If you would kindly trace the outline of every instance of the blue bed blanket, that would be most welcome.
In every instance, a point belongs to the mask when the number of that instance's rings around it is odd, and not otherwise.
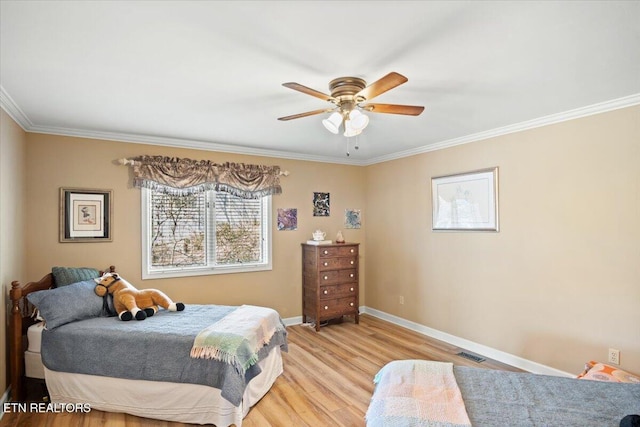
[[[448,370],[449,363],[419,360],[399,360],[385,365],[375,376],[376,388],[366,415],[367,427],[387,426],[402,427],[433,427],[456,426],[491,427],[498,426],[521,427],[546,427],[551,426],[574,427],[618,427],[625,416],[640,413],[640,384],[606,382],[535,374],[531,373],[502,371],[476,367],[454,366],[452,371]],[[457,394],[461,395],[468,420],[461,422],[455,418],[448,417],[449,403],[457,401]],[[449,372],[453,373],[456,390],[449,378]],[[428,365],[443,365],[438,370]]]
[[[131,379],[200,384],[220,389],[223,397],[236,406],[240,404],[245,388],[249,381],[261,372],[259,365],[254,363],[244,373],[240,372],[231,364],[216,360],[189,357],[197,333],[239,308],[234,306],[204,305],[187,305],[183,312],[172,312],[162,310],[143,321],[120,321],[117,317],[105,318],[93,318],[70,323],[51,330],[43,330],[41,351],[43,363],[49,370]],[[258,352],[258,360],[265,358],[273,348],[278,346],[284,351],[288,350],[286,332],[284,324]]]

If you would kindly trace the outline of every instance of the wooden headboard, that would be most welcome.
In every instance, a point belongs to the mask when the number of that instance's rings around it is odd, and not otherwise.
[[[53,274],[49,273],[38,281],[26,283],[22,286],[18,280],[11,283],[10,297],[11,303],[9,359],[10,367],[10,377],[13,401],[22,401],[24,397],[23,377],[24,373],[24,360],[25,342],[22,337],[26,335],[28,328],[36,322],[33,316],[34,306],[27,301],[26,296],[32,292],[49,289],[54,287],[54,281]],[[109,266],[109,272],[115,272],[115,266]],[[105,271],[100,271],[101,275]]]

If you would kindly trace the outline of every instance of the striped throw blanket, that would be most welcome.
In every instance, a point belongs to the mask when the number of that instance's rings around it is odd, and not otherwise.
[[[247,305],[242,305],[218,321],[199,332],[194,341],[190,354],[192,358],[213,359],[234,365],[238,372],[243,373],[250,367],[258,362],[258,353],[261,348],[268,343],[276,332],[285,328],[281,321],[278,313],[274,310],[269,308]]]
[[[416,360],[391,361],[376,374],[374,381],[376,388],[366,414],[367,427],[412,426],[445,427],[467,427],[471,426],[462,397],[453,372],[453,364],[449,363]]]

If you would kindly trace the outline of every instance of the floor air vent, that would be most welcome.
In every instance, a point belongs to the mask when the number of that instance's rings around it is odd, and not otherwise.
[[[486,359],[479,356],[475,355],[465,352],[459,352],[461,353],[457,353],[457,355],[468,359],[474,361],[478,363],[480,363],[486,360]]]

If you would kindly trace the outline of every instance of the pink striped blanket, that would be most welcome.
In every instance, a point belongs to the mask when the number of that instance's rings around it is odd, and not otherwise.
[[[376,387],[366,414],[367,427],[396,426],[462,427],[467,427],[471,426],[462,397],[453,372],[453,364],[449,363],[418,360],[403,360],[389,362],[376,374],[374,381]]]

